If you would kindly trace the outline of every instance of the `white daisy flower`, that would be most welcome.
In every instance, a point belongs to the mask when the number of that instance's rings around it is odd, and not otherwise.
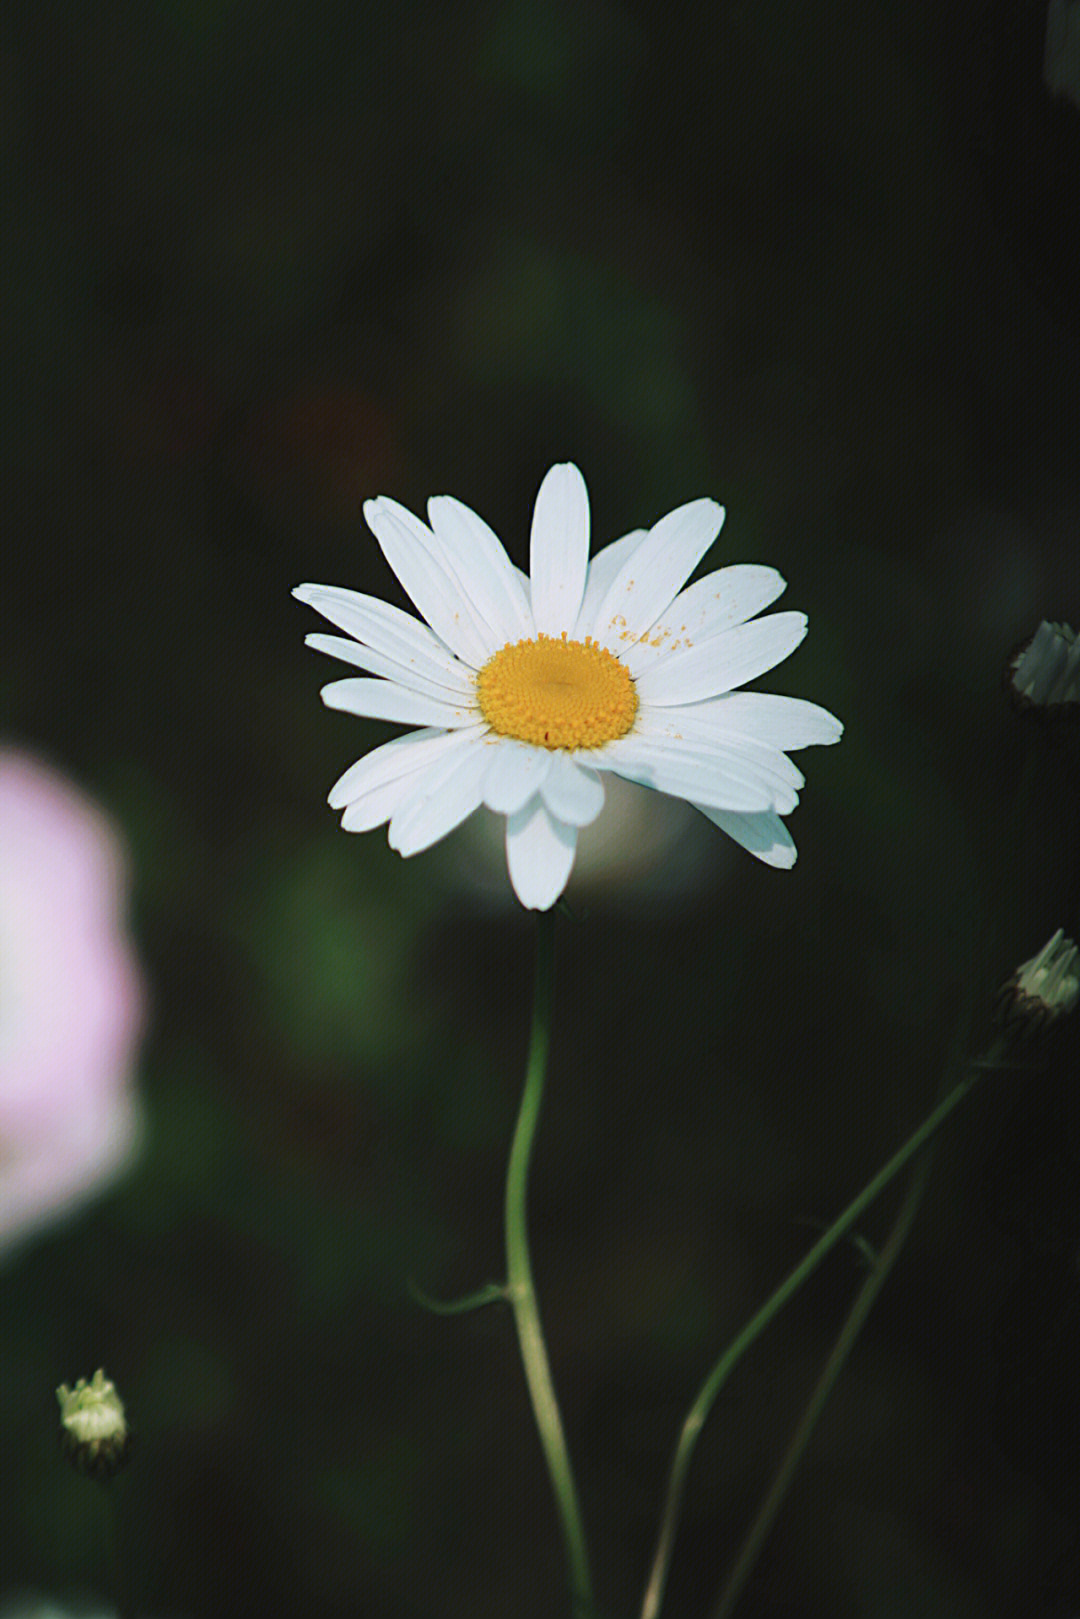
[[[790,611],[755,619],[786,587],[778,572],[762,565],[728,565],[682,588],[719,533],[725,510],[711,499],[697,499],[589,556],[589,508],[585,482],[575,465],[552,466],[540,486],[533,516],[529,578],[511,563],[499,539],[479,516],[451,496],[430,499],[427,524],[385,496],[364,503],[365,517],[391,567],[427,623],[375,598],[333,586],[302,585],[293,592],[348,636],[308,635],[307,643],[373,675],[334,681],[321,691],[329,708],[421,727],[372,750],[348,769],[328,795],[346,830],[363,832],[389,821],[389,844],[405,856],[421,853],[453,830],[482,804],[505,817],[509,876],[523,906],[546,911],[560,897],[572,871],[578,832],[602,812],[605,770],[687,801],[755,856],[774,867],[791,867],[796,849],[780,818],[795,808],[804,777],[783,751],[840,739],[842,724],[813,702],[735,689],[786,659],[806,634],[806,615]]]

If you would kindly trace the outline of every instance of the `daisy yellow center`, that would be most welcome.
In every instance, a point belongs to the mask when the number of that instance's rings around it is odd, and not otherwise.
[[[639,702],[627,666],[588,636],[584,641],[568,640],[565,632],[560,639],[540,634],[535,638],[507,644],[480,670],[477,679],[479,706],[492,731],[547,749],[590,749],[624,736],[632,727]]]

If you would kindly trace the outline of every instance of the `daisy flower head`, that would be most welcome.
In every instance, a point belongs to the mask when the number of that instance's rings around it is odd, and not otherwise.
[[[721,530],[725,510],[711,499],[697,499],[589,555],[589,505],[584,479],[573,464],[558,464],[542,480],[532,519],[529,576],[514,566],[496,535],[476,513],[449,495],[430,499],[427,524],[386,496],[366,501],[363,513],[385,557],[425,622],[366,594],[306,583],[293,592],[346,635],[309,634],[306,643],[366,672],[323,687],[322,699],[331,708],[418,727],[362,756],[337,782],[328,797],[347,831],[365,831],[389,821],[389,844],[406,857],[428,849],[483,805],[505,817],[510,880],[523,906],[546,911],[560,897],[571,874],[578,832],[602,813],[606,771],[684,800],[769,866],[791,867],[796,850],[781,818],[795,808],[804,777],[784,751],[840,739],[842,724],[813,702],[736,689],[786,659],[806,634],[806,616],[795,611],[756,617],[780,595],[786,582],[770,567],[741,564],[721,568],[685,585]]]

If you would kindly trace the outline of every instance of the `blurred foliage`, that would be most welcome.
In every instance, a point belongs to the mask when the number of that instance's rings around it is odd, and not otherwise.
[[[588,479],[597,545],[705,492],[729,508],[715,558],[777,565],[811,628],[800,653],[763,685],[820,701],[847,722],[840,748],[808,752],[794,872],[769,873],[717,836],[570,894],[578,919],[560,927],[558,1029],[531,1195],[540,1296],[609,1614],[635,1612],[677,1424],[718,1348],[927,1107],[966,983],[978,1005],[1059,926],[1079,928],[1075,751],[1024,728],[1000,695],[1002,663],[1043,616],[1076,620],[1079,115],[1041,83],[1043,6],[726,2],[709,12],[639,3],[497,0],[466,7],[188,0],[82,8],[53,1],[19,11],[0,57],[0,139],[10,199],[4,277],[6,554],[0,608],[0,728],[85,783],[124,828],[136,870],[134,924],[155,1002],[141,1076],[151,1131],[145,1158],[122,1185],[5,1265],[0,1333],[0,1590],[108,1600],[101,1500],[57,1459],[53,1388],[104,1365],[123,1395],[137,1441],[122,1497],[140,1612],[153,1615],[547,1615],[564,1611],[561,1554],[508,1320],[497,1307],[447,1322],[415,1307],[406,1283],[449,1297],[499,1276],[502,1179],[527,1035],[532,929],[470,828],[413,862],[337,829],[323,801],[337,774],[391,729],[324,712],[292,585],[311,578],[405,600],[358,515],[363,497],[451,492],[480,510],[523,565],[534,490],[551,461],[573,457]],[[867,1331],[743,1606],[759,1615],[1040,1615],[1079,1598],[1075,1558],[1080,1140],[1072,1033],[1042,1073],[997,1081],[949,1128],[923,1217]],[[669,1594],[670,1619],[705,1613],[860,1276],[846,1247],[759,1347],[712,1418],[695,1463]]]

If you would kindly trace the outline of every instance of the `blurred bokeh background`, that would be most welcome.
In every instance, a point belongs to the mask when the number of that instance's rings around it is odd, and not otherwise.
[[[414,862],[339,829],[324,796],[344,767],[395,729],[324,711],[317,693],[333,669],[302,646],[316,619],[288,596],[305,579],[404,600],[358,512],[367,495],[452,493],[479,510],[524,564],[533,495],[553,460],[575,459],[588,479],[597,545],[704,493],[727,504],[727,525],[709,560],[774,564],[811,625],[801,650],[758,686],[819,701],[847,724],[840,747],[806,752],[794,871],[768,871],[691,813],[633,793],[600,822],[559,932],[557,1028],[532,1190],[535,1268],[608,1619],[637,1612],[677,1424],[718,1350],[932,1102],[958,1015],[971,1009],[976,1043],[995,987],[1059,927],[1079,931],[1076,751],[1080,734],[1024,722],[1002,692],[1004,660],[1045,618],[1078,622],[1080,109],[1044,80],[1045,3],[735,0],[704,8],[620,0],[498,0],[460,5],[157,0],[86,7],[42,0],[9,18],[0,52],[0,129],[6,177],[0,739],[77,786],[116,842],[147,1030],[120,1077],[140,1116],[137,1153],[97,1197],[13,1232],[0,1267],[0,1599],[111,1600],[102,1498],[58,1458],[54,1388],[103,1366],[122,1392],[137,1439],[121,1489],[132,1583],[145,1616],[524,1619],[566,1612],[560,1545],[507,1315],[431,1318],[406,1283],[449,1297],[500,1275],[502,1181],[526,1042],[534,920],[515,907],[491,827],[478,822]],[[1039,1066],[992,1078],[947,1130],[919,1223],[832,1402],[740,1611],[805,1619],[1067,1615],[1080,1605],[1080,1129],[1075,1030]],[[704,1616],[863,1271],[851,1244],[839,1251],[734,1377],[699,1444],[669,1589],[669,1619]],[[885,1199],[860,1229],[878,1241],[896,1200]]]

